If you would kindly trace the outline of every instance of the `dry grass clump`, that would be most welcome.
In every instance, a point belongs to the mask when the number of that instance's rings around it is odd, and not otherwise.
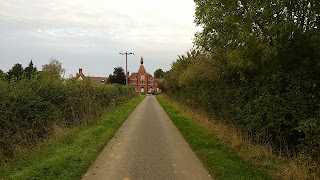
[[[274,150],[271,143],[266,141],[265,142],[253,143],[252,138],[250,133],[242,131],[234,125],[219,121],[214,118],[206,116],[206,115],[197,109],[192,108],[172,99],[167,96],[163,95],[166,99],[168,101],[174,105],[180,107],[187,115],[193,119],[197,120],[205,128],[212,133],[213,137],[218,139],[222,143],[226,145],[230,148],[235,152],[245,159],[254,163],[258,167],[269,174],[276,179],[284,179],[288,180],[295,179],[299,180],[310,179],[317,179],[317,177],[308,173],[307,166],[303,165],[302,161],[303,157],[302,155],[298,155],[293,157],[283,153],[279,154],[275,154]]]

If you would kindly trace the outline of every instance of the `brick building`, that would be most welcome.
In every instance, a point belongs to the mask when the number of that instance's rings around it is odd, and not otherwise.
[[[108,77],[95,77],[85,76],[83,72],[82,68],[79,68],[79,72],[77,73],[76,74],[75,78],[80,81],[85,80],[83,79],[88,78],[91,82],[96,83],[106,84],[106,83],[108,79]]]
[[[134,87],[137,93],[138,92],[143,93],[154,92],[158,92],[159,90],[157,87],[157,83],[154,78],[153,76],[146,72],[145,68],[143,64],[143,57],[141,57],[140,66],[138,70],[138,72],[132,73],[130,76],[128,72],[128,85]]]

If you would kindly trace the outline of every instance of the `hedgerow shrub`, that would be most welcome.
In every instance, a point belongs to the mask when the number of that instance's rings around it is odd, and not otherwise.
[[[65,81],[42,72],[31,78],[23,78],[19,81],[12,80],[8,82],[0,79],[0,162],[4,163],[6,159],[11,158],[20,147],[27,147],[35,144],[41,140],[48,137],[52,134],[54,125],[70,127],[80,124],[85,124],[94,117],[101,114],[103,110],[108,107],[125,101],[136,96],[134,89],[126,86],[105,84],[92,84],[89,80],[79,81],[72,79]]]
[[[306,62],[300,61],[299,66],[288,68],[280,68],[270,73],[265,66],[267,72],[261,71],[257,72],[253,75],[244,77],[240,74],[234,73],[227,64],[223,63],[224,59],[218,56],[210,55],[204,55],[198,52],[197,56],[190,53],[174,62],[170,71],[166,76],[166,89],[169,94],[194,107],[200,109],[217,120],[231,123],[240,129],[252,135],[252,140],[256,143],[268,141],[273,145],[275,152],[288,155],[299,154],[312,165],[312,171],[319,173],[320,157],[320,93],[319,86],[320,82],[319,65],[315,64],[311,66]]]
[[[203,28],[195,34],[194,46],[197,50],[180,57],[173,65],[166,78],[166,89],[173,96],[177,97],[186,102],[204,110],[209,114],[214,114],[221,120],[229,121],[253,135],[254,141],[258,143],[261,136],[267,137],[278,152],[282,152],[286,149],[289,154],[301,152],[313,162],[319,164],[318,168],[312,168],[320,174],[320,145],[319,141],[320,85],[320,52],[319,9],[320,5],[318,1],[279,1],[265,0],[258,3],[255,1],[195,0],[196,7],[195,16],[195,23]]]

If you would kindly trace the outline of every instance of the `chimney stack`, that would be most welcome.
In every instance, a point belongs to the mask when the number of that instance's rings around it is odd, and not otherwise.
[[[79,68],[79,75],[82,74],[82,68]]]

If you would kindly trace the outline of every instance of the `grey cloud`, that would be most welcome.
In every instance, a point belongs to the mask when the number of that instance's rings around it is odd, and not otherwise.
[[[171,62],[177,58],[177,56],[185,52],[192,47],[193,29],[194,25],[192,20],[187,19],[194,14],[192,13],[185,18],[180,15],[183,9],[182,7],[177,7],[178,10],[173,15],[174,7],[168,10],[170,14],[165,13],[167,9],[163,9],[163,14],[156,14],[161,12],[157,7],[162,8],[166,5],[166,1],[158,2],[154,2],[138,0],[137,2],[120,0],[113,3],[115,7],[98,4],[107,1],[83,1],[53,0],[49,1],[35,0],[23,1],[25,0],[12,0],[1,3],[0,8],[10,12],[23,15],[40,23],[31,24],[31,28],[25,28],[29,25],[8,20],[17,25],[11,25],[7,22],[1,22],[1,12],[0,15],[0,31],[1,35],[0,40],[6,44],[0,44],[0,65],[0,69],[7,70],[12,67],[14,63],[21,63],[25,65],[32,59],[39,68],[48,61],[51,57],[56,58],[61,61],[67,70],[66,75],[75,74],[77,68],[81,67],[92,75],[106,76],[111,73],[114,66],[124,66],[124,57],[117,53],[122,50],[134,51],[137,55],[130,57],[129,70],[135,72],[139,65],[140,56],[144,56],[146,61],[146,68],[151,74],[156,68],[169,69]],[[117,10],[120,3],[129,2],[130,7],[122,11]],[[31,23],[25,20],[26,24]],[[170,3],[173,5],[179,3]]]

